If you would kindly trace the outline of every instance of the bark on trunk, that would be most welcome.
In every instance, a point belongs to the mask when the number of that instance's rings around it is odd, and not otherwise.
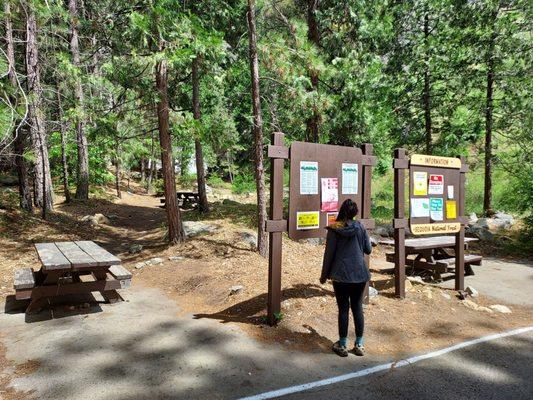
[[[308,39],[318,47],[320,42],[318,23],[316,17],[316,11],[318,4],[318,0],[308,0],[307,18],[308,30]],[[313,107],[313,115],[307,120],[308,140],[318,143],[319,139],[319,121],[320,117],[318,113],[318,108],[315,100]],[[318,72],[311,68],[310,73],[310,79],[313,91],[318,94]]]
[[[195,139],[195,152],[197,176],[197,180],[199,199],[199,212],[204,213],[209,211],[208,201],[207,200],[206,185],[204,165],[202,145],[200,140],[197,136]],[[199,87],[200,83],[199,70],[199,65],[200,61],[198,56],[192,60],[192,78],[193,94],[192,98],[193,102],[193,115],[194,119],[199,120],[200,118],[200,100]]]
[[[485,161],[484,165],[485,169],[484,184],[484,203],[483,208],[485,216],[490,216],[493,214],[492,205],[492,140],[493,118],[493,96],[494,74],[494,52],[496,36],[494,25],[493,30],[490,37],[488,45],[486,61],[487,65],[486,88],[485,128]],[[497,17],[496,12],[493,17],[493,22]]]
[[[425,136],[426,154],[431,154],[432,150],[432,131],[431,108],[431,97],[430,92],[431,78],[429,64],[429,44],[428,42],[430,33],[429,32],[429,14],[426,13],[424,17],[424,36],[425,48],[424,79],[423,105],[424,109],[425,127]]]
[[[259,84],[259,72],[257,50],[257,42],[254,9],[254,0],[248,0],[248,10],[247,14],[249,39],[249,52],[251,76],[252,92],[253,124],[255,155],[255,173],[258,204],[258,251],[261,256],[266,257],[268,253],[268,241],[265,229],[266,215],[265,180],[264,176],[263,155],[263,125],[261,111]]]
[[[40,73],[38,59],[37,32],[37,26],[33,7],[26,3],[26,13],[27,17],[26,26],[26,64],[28,99],[28,120],[32,143],[32,148],[36,158],[34,169],[34,184],[35,192],[34,199],[36,205],[42,208],[43,216],[46,219],[46,213],[53,210],[53,193],[48,154],[48,150],[46,144],[46,136],[42,106],[42,89],[40,79]]]
[[[157,107],[158,126],[161,150],[161,157],[163,174],[166,210],[168,227],[168,239],[170,243],[175,244],[184,241],[184,233],[179,209],[177,201],[175,178],[175,174],[173,166],[173,160],[171,139],[169,125],[168,81],[167,61],[163,59],[157,62],[155,74],[156,87],[159,97]]]
[[[61,153],[62,165],[63,185],[65,200],[66,204],[71,202],[71,196],[68,184],[68,165],[66,151],[66,132],[65,125],[63,121],[63,112],[61,98],[61,92],[58,84],[56,87],[57,93],[58,120],[59,124],[61,140]]]
[[[153,133],[151,136],[151,146],[150,157],[148,161],[148,167],[149,171],[147,183],[147,193],[150,193],[152,189],[152,185],[154,173],[155,165],[154,148],[154,144]]]
[[[15,162],[18,178],[19,193],[20,197],[19,202],[22,209],[31,213],[33,209],[31,191],[28,176],[28,169],[23,155],[25,150],[27,134],[25,129],[17,129],[13,131],[14,137],[14,142]],[[8,74],[9,82],[16,91],[18,86],[16,74],[14,45],[12,24],[11,20],[10,2],[6,0],[4,4],[5,26],[5,37],[7,54],[8,68]]]
[[[141,185],[145,183],[146,177],[145,166],[145,162],[146,160],[144,156],[142,156],[140,162],[141,175],[140,178]]]
[[[76,198],[84,200],[88,199],[89,191],[89,173],[88,150],[88,144],[84,129],[84,97],[81,79],[77,76],[74,92],[78,114],[76,118],[77,150],[78,159],[77,166],[77,179]],[[71,23],[70,38],[70,48],[72,56],[73,64],[76,68],[80,68],[80,57],[78,31],[78,23],[79,17],[76,0],[69,0],[68,4]]]
[[[120,185],[121,167],[121,163],[119,153],[120,155],[120,146],[117,142],[116,146],[115,167],[115,185],[117,196],[118,198],[122,198],[121,193]]]

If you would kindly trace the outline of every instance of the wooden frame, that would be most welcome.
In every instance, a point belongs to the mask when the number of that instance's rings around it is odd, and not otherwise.
[[[360,209],[359,219],[367,229],[373,229],[375,225],[374,220],[370,218],[371,202],[371,186],[372,166],[377,164],[377,160],[373,153],[373,145],[364,143],[361,148],[320,144],[301,142],[293,142],[290,149],[284,146],[284,134],[276,131],[272,136],[272,143],[268,148],[267,154],[271,159],[270,184],[270,214],[264,228],[269,234],[268,309],[267,313],[268,323],[274,326],[281,309],[282,233],[288,231],[290,239],[320,238],[326,236],[327,217],[325,212],[320,212],[320,221],[318,229],[301,231],[296,229],[296,212],[301,211],[320,211],[320,189],[317,195],[300,195],[299,188],[299,161],[311,161],[319,163],[319,177],[337,177],[341,183],[341,171],[342,163],[352,163],[358,165],[358,193],[354,195],[344,195],[339,193],[339,204],[347,198],[355,199]],[[289,215],[288,221],[283,218],[283,172],[285,158],[291,161],[290,176]],[[365,291],[365,302],[368,302],[368,284]],[[365,255],[365,261],[369,266],[369,257]]]
[[[411,199],[415,195],[413,189],[414,183],[413,172],[423,172],[429,175],[434,174],[442,175],[445,183],[454,188],[454,201],[456,201],[456,218],[448,219],[445,206],[446,202],[446,189],[442,195],[427,193],[424,197],[443,198],[443,223],[437,223],[446,233],[455,232],[455,290],[464,290],[464,271],[465,267],[464,260],[465,236],[465,180],[468,167],[463,156],[457,158],[441,157],[426,155],[413,155],[411,160],[407,159],[405,149],[395,149],[393,162],[394,174],[394,218],[393,222],[395,251],[394,255],[395,273],[395,295],[400,298],[405,298],[405,266],[406,262],[405,233],[407,226],[416,231],[418,227],[435,225],[428,217],[411,218],[405,219],[405,169],[409,174],[409,205],[411,205]],[[418,230],[417,234],[429,234],[438,232],[424,232],[425,228]]]

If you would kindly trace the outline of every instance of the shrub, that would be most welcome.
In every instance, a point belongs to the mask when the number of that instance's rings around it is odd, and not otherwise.
[[[256,190],[256,186],[255,181],[253,175],[245,173],[241,173],[243,174],[235,175],[232,186],[232,192],[236,194],[240,194],[244,193],[253,192]]]

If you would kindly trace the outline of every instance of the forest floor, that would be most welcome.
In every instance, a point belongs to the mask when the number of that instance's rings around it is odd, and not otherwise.
[[[128,291],[157,288],[178,304],[175,314],[181,318],[213,320],[236,327],[243,334],[262,342],[279,344],[288,351],[329,352],[333,341],[337,338],[336,305],[331,286],[318,284],[324,246],[295,242],[284,236],[283,244],[282,301],[282,319],[276,328],[265,324],[268,261],[259,256],[244,239],[247,233],[253,233],[255,203],[253,196],[236,196],[227,191],[215,190],[217,202],[211,198],[212,212],[205,218],[192,211],[183,212],[184,220],[201,220],[217,228],[214,232],[190,238],[183,244],[170,247],[164,243],[165,210],[160,207],[159,198],[144,194],[140,188],[132,185],[132,192],[123,192],[122,199],[116,199],[110,189],[103,195],[86,202],[63,203],[57,198],[55,213],[45,222],[36,216],[30,217],[15,210],[0,210],[0,301],[13,294],[12,283],[13,271],[17,268],[39,266],[33,243],[69,240],[94,240],[123,260],[123,265],[133,273],[132,287]],[[393,266],[384,260],[384,249],[378,245],[371,256],[372,285],[379,290],[379,295],[371,298],[365,312],[368,355],[398,357],[446,346],[468,339],[513,328],[532,325],[531,307],[511,304],[512,314],[476,310],[466,307],[456,296],[453,290],[425,284],[412,283],[405,300],[394,298],[393,277],[388,270]],[[93,225],[81,221],[82,217],[96,213],[112,216],[109,224]],[[482,294],[474,301],[481,306],[505,303]],[[163,258],[163,263],[136,269],[135,265],[156,257]],[[131,254],[127,251],[134,243],[144,246],[139,254]],[[512,270],[512,261],[502,260],[500,268]],[[231,292],[234,285],[244,286],[236,293]],[[224,203],[221,199],[230,197],[235,201]],[[0,363],[5,362],[0,344]],[[479,274],[483,274],[483,266],[475,268]]]

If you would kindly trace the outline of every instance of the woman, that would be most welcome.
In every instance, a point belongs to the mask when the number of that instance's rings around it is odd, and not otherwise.
[[[364,262],[364,254],[371,254],[371,245],[367,231],[360,222],[353,220],[359,211],[356,203],[347,198],[342,204],[335,223],[328,228],[326,245],[320,282],[324,284],[328,278],[332,280],[339,313],[338,318],[339,340],[333,346],[333,351],[343,357],[348,356],[347,345],[347,340],[350,306],[354,317],[356,337],[355,345],[353,350],[356,355],[363,356],[364,352],[363,342],[364,322],[362,303],[366,283],[370,280],[370,273]]]

